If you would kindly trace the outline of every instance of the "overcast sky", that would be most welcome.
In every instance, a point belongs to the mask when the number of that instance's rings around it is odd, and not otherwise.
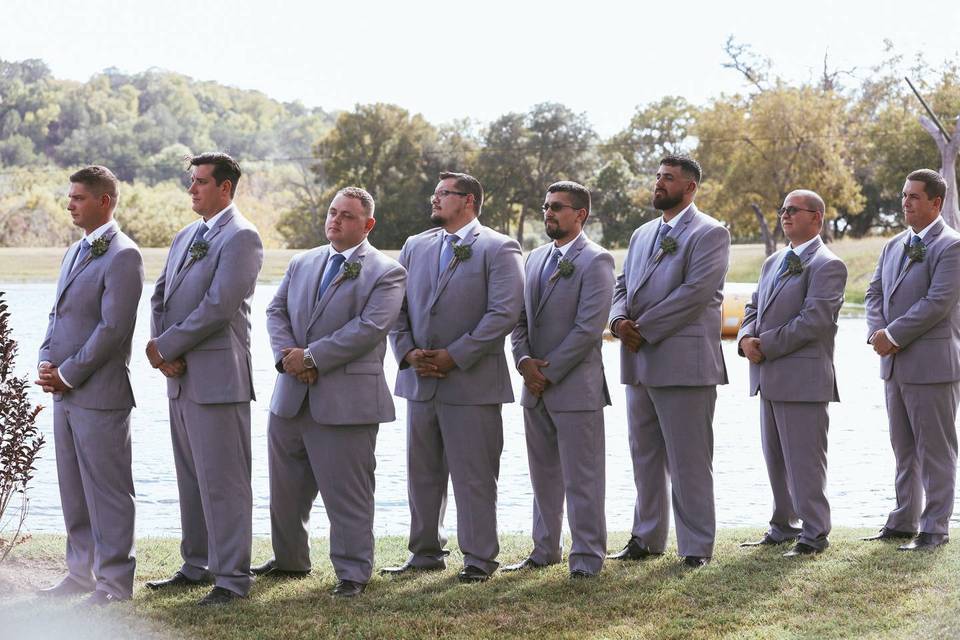
[[[723,44],[730,35],[772,60],[778,73],[793,81],[818,77],[827,51],[832,67],[865,71],[883,58],[883,39],[890,39],[908,58],[923,50],[931,63],[957,58],[960,47],[960,0],[931,0],[924,2],[803,0],[795,2],[678,0],[658,3],[599,0],[493,0],[455,3],[414,0],[383,2],[369,0],[325,1],[169,0],[147,3],[134,0],[3,0],[0,24],[0,59],[43,58],[57,77],[84,80],[108,66],[132,73],[156,67],[265,93],[274,98],[329,109],[350,109],[355,103],[392,102],[419,113],[435,124],[466,117],[486,122],[508,111],[523,111],[542,101],[558,101],[586,114],[601,134],[608,135],[625,126],[636,106],[676,93],[699,105],[720,94],[744,90],[740,75],[724,68]]]

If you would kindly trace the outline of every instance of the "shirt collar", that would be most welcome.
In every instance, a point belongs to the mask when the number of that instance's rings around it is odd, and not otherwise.
[[[201,224],[204,224],[208,229],[212,229],[217,222],[223,215],[226,211],[232,207],[232,203],[226,207],[219,212],[208,220],[206,221],[201,220]]]
[[[100,237],[110,229],[115,228],[119,229],[118,225],[115,220],[112,219],[96,229],[83,237],[87,240],[88,244],[92,243]]]
[[[474,232],[476,227],[480,226],[479,218],[475,218],[455,232],[451,234],[444,232],[444,240],[445,242],[448,235],[454,235],[458,237],[460,242],[461,242]]]
[[[682,217],[690,210],[694,203],[692,203],[677,215],[675,215],[669,222],[664,221],[663,217],[661,215],[661,223],[666,224],[674,229]]]
[[[814,237],[807,241],[795,247],[791,244],[790,248],[791,248],[796,255],[801,255],[808,247],[819,239],[819,235],[815,235]]]
[[[345,261],[349,261],[352,256],[362,243],[361,243],[345,250],[341,252],[336,251],[332,245],[330,245],[330,251],[331,249],[330,257],[337,254],[344,255]]]
[[[942,220],[942,215],[938,215],[936,219],[920,231],[921,232],[915,233],[911,230],[911,240],[913,235],[917,235],[923,240],[932,227]]]
[[[553,243],[553,247],[550,254],[553,254],[558,248],[561,254],[561,257],[565,257],[570,248],[576,243],[579,238],[583,236],[583,232],[582,230],[575,239],[563,245],[564,246],[557,247],[555,243]]]

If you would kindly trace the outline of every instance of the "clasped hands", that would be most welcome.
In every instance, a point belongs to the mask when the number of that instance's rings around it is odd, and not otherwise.
[[[38,379],[34,381],[34,384],[41,386],[42,390],[47,393],[66,393],[70,388],[66,386],[59,374],[59,369],[50,362],[45,361],[38,364]]]
[[[760,345],[760,339],[756,337],[745,336],[739,343],[739,347],[745,357],[753,364],[760,364],[765,360],[765,356],[762,351]]]
[[[409,351],[404,359],[416,372],[418,376],[428,378],[445,378],[447,373],[457,366],[455,362],[446,349],[422,349],[416,348]]]
[[[302,383],[310,385],[316,382],[318,375],[316,368],[306,368],[304,361],[304,348],[288,347],[280,350],[283,356],[281,363],[285,373],[291,375],[296,378]]]
[[[642,345],[645,341],[633,322],[626,318],[620,318],[612,328],[614,333],[631,352],[637,353]]]
[[[529,357],[523,359],[518,365],[518,369],[523,377],[526,388],[536,397],[541,397],[546,388],[550,385],[550,381],[542,374],[541,369],[549,366],[549,362],[544,360]]]
[[[171,378],[182,376],[186,370],[186,361],[181,357],[169,362],[163,359],[157,347],[155,338],[148,341],[146,348],[146,355],[152,367],[161,371],[166,377]]]
[[[900,348],[895,345],[888,337],[884,329],[878,329],[871,337],[869,341],[876,353],[881,356],[886,356],[895,354],[899,352]]]

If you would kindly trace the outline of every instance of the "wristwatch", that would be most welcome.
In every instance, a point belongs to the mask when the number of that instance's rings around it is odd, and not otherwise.
[[[316,364],[311,353],[308,349],[304,349],[303,362],[304,360],[304,366],[309,369],[313,369],[316,368]]]

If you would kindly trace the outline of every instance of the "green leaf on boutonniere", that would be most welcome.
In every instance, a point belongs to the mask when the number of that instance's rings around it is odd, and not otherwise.
[[[792,253],[786,256],[787,266],[786,273],[790,275],[800,275],[803,271],[803,265],[800,257]]]
[[[360,262],[348,262],[343,265],[342,272],[342,279],[356,279],[360,274],[362,266]]]
[[[550,280],[555,280],[560,277],[569,278],[574,272],[575,268],[573,263],[569,260],[565,259],[561,259],[558,263],[555,271]]]
[[[672,254],[676,252],[678,248],[678,244],[675,238],[668,236],[661,239],[658,251],[655,257],[655,262],[659,262],[665,255]]]
[[[209,243],[204,240],[198,240],[193,243],[189,249],[189,255],[194,260],[199,260],[206,256],[209,248]]]
[[[455,261],[450,265],[460,262],[464,262],[472,256],[472,246],[457,244],[453,246]]]
[[[906,243],[906,253],[911,263],[916,262],[923,262],[925,258],[927,250],[926,245],[921,242],[917,243]]]
[[[112,237],[106,237],[105,235],[101,235],[91,243],[90,250],[90,254],[93,258],[97,258],[105,254],[108,250]]]

